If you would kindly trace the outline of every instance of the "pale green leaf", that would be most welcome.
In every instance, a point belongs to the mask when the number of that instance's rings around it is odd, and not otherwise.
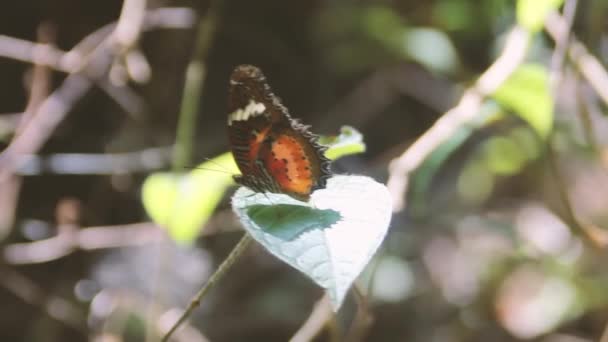
[[[348,126],[343,126],[340,130],[340,134],[337,136],[328,136],[322,137],[318,142],[329,147],[324,155],[329,159],[334,160],[349,155],[365,152],[366,148],[362,134],[352,127]]]
[[[553,10],[557,10],[562,4],[564,0],[518,0],[517,5],[517,19],[520,25],[532,32],[536,32],[543,28],[546,16]]]
[[[296,200],[284,194],[256,193],[245,187],[239,188],[232,200],[233,208],[249,234],[271,253],[309,277],[328,292],[335,310],[339,308],[349,288],[377,250],[387,233],[392,211],[391,198],[385,186],[368,177],[339,175],[329,179],[326,188],[314,192],[309,203]]]
[[[161,173],[151,174],[144,182],[142,190],[142,199],[144,207],[153,221],[166,228],[173,239],[180,243],[190,243],[195,239],[223,196],[228,187],[233,184],[232,175],[236,173],[237,169],[231,154],[225,153],[202,164],[187,174]]]
[[[493,95],[494,99],[503,106],[513,111],[529,124],[538,134],[541,138],[546,138],[552,129],[553,121],[553,100],[550,92],[548,72],[544,66],[535,64],[524,64],[517,69],[501,86]]]

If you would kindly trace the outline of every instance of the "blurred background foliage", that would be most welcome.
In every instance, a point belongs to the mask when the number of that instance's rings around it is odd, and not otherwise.
[[[346,157],[332,163],[335,173],[367,174],[384,183],[390,174],[388,165],[456,104],[502,53],[514,26],[527,32],[529,40],[522,63],[496,90],[486,95],[465,124],[458,126],[409,175],[404,209],[395,212],[387,239],[359,282],[368,294],[368,320],[361,324],[352,295],[335,319],[315,337],[319,341],[504,341],[525,340],[570,342],[608,340],[608,231],[608,126],[605,90],[593,83],[608,62],[608,1],[564,1],[561,18],[571,19],[580,59],[557,46],[543,18],[561,1],[546,0],[256,1],[147,1],[148,10],[182,7],[182,12],[157,12],[166,24],[152,21],[133,45],[103,44],[113,28],[93,35],[100,28],[120,18],[123,1],[23,0],[3,2],[0,19],[0,147],[7,148],[44,112],[62,111],[43,102],[52,93],[67,101],[66,116],[23,141],[27,155],[0,163],[0,339],[8,341],[154,341],[158,332],[165,330],[243,234],[229,207],[231,169],[215,159],[200,166],[221,171],[184,170],[228,151],[225,129],[228,76],[238,63],[259,65],[292,114],[323,135],[338,135],[343,124],[355,127],[363,135],[367,152]],[[249,249],[174,339],[184,341],[286,341],[302,327],[322,293],[312,282],[256,246]],[[50,52],[28,50],[10,38],[49,44],[66,53],[87,37],[80,52],[95,57],[80,75],[68,62],[87,58],[72,54],[46,68],[17,60],[21,52],[31,60]],[[195,58],[200,86],[184,89]],[[152,221],[175,221],[174,241]],[[579,66],[593,56],[599,62],[589,74]],[[41,146],[28,151],[28,143],[44,135]],[[184,108],[195,110],[184,124]]]

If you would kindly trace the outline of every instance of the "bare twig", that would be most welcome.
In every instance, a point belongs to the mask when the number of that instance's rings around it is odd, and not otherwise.
[[[95,174],[99,175],[132,173],[156,170],[167,167],[170,163],[173,146],[164,147],[150,148],[139,151],[120,153],[93,154],[75,153],[64,153],[52,154],[47,156],[27,155],[19,155],[16,159],[16,163],[20,166],[14,173],[25,176],[31,176],[49,173],[50,174],[74,174],[91,175]]]
[[[89,251],[103,249],[146,245],[156,243],[163,240],[166,235],[165,231],[153,222],[142,222],[129,224],[106,226],[96,226],[69,230],[57,228],[58,234],[51,238],[24,243],[15,243],[4,246],[3,253],[3,260],[9,264],[32,264],[48,262],[67,256],[78,250]],[[221,233],[242,231],[231,210],[225,210],[217,213],[205,226],[201,231],[200,237],[212,236]]]
[[[31,76],[29,82],[29,95],[28,102],[24,111],[19,117],[19,121],[15,128],[16,134],[20,134],[31,119],[33,115],[47,96],[50,90],[51,78],[51,74],[47,67],[40,65],[34,65],[31,71]],[[19,193],[21,188],[22,181],[21,177],[15,175],[12,175],[0,180],[0,188],[4,189],[0,193],[0,238],[5,236],[10,230],[13,225],[17,206]],[[38,29],[38,41],[42,44],[52,44],[55,38],[54,29],[49,23],[42,23]]]
[[[4,57],[43,66],[47,66],[59,71],[70,73],[76,71],[75,66],[68,62],[70,61],[65,58],[65,52],[57,48],[47,44],[39,44],[24,40],[4,35],[0,35],[0,57]]]
[[[573,233],[585,238],[595,246],[604,247],[608,244],[608,235],[600,229],[582,219],[577,213],[570,198],[567,185],[560,170],[558,156],[552,144],[549,144],[547,157],[557,186],[556,187],[562,205],[565,211],[566,220],[569,224]],[[551,80],[551,89],[555,99],[557,98],[559,83],[562,78],[565,55],[568,50],[569,45],[571,50],[574,44],[578,44],[572,40],[571,28],[576,12],[577,0],[567,0],[564,9],[564,16],[562,17],[555,13],[549,16],[546,26],[548,30],[550,26],[555,29],[552,35],[556,43],[556,47],[552,57]],[[585,119],[583,115],[583,125],[585,125]],[[556,20],[560,24],[555,24]]]
[[[570,42],[567,50],[570,57],[581,73],[605,103],[608,104],[608,73],[599,61],[587,50],[585,46],[581,43],[571,34]],[[553,39],[557,42],[569,31],[568,19],[561,16],[557,13],[553,11],[547,18],[545,25],[546,30]]]
[[[577,0],[570,0],[565,2],[564,11],[565,25],[559,33],[559,36],[554,36],[555,44],[554,52],[551,59],[551,84],[554,94],[557,92],[557,88],[562,78],[564,61],[566,56],[570,38],[572,26],[576,12]]]
[[[452,135],[462,125],[474,118],[478,111],[484,98],[496,91],[499,87],[523,61],[529,44],[529,33],[516,25],[509,34],[502,53],[492,65],[482,74],[473,87],[465,92],[457,106],[451,109],[435,122],[435,124],[413,143],[403,154],[392,161],[389,167],[389,178],[387,184],[393,199],[393,207],[396,212],[404,208],[405,202],[404,198],[408,184],[409,174],[419,166],[431,152]]]
[[[360,287],[355,284],[352,289],[353,294],[357,303],[357,312],[352,324],[346,337],[346,340],[355,342],[360,341],[364,341],[367,334],[374,320],[373,316],[370,309],[366,294],[364,294]]]
[[[602,117],[601,109],[598,107],[599,103],[595,101],[596,97],[589,93],[585,87],[577,82],[577,101],[579,104],[579,110],[578,110],[585,139],[594,152],[600,151],[600,144],[598,140],[595,127],[592,119],[593,117],[598,118]]]
[[[19,168],[18,157],[24,154],[34,154],[42,147],[78,100],[91,89],[92,83],[89,79],[89,75],[98,75],[105,69],[110,62],[103,41],[82,61],[75,63],[85,76],[80,73],[71,73],[64,81],[61,86],[42,102],[29,124],[23,130],[0,155],[0,180],[9,175]],[[159,14],[175,14],[171,12],[160,12],[156,10],[145,16],[150,18],[150,23],[144,22],[144,28],[152,28],[152,23],[159,24],[173,24],[174,20],[163,21]],[[72,52],[76,55],[80,55],[80,49],[85,46],[96,37],[108,31],[108,27],[114,27],[109,25],[93,33],[76,46]],[[69,53],[64,55],[65,58],[78,59]],[[178,13],[184,14],[183,10],[177,9]]]
[[[162,342],[168,341],[171,336],[179,327],[191,314],[195,308],[199,306],[202,300],[215,284],[217,282],[222,278],[238,259],[252,241],[252,238],[246,232],[245,234],[228,256],[220,265],[216,271],[211,276],[206,283],[193,298],[187,308],[167,333],[162,337]]]
[[[113,35],[116,44],[120,45],[120,48],[125,49],[129,49],[136,45],[142,31],[146,8],[147,5],[146,0],[125,0]]]
[[[33,117],[29,122],[20,135],[16,136],[9,146],[0,154],[0,181],[20,167],[17,163],[20,155],[27,154],[32,154],[39,150],[50,137],[56,128],[75,104],[92,86],[91,82],[78,74],[71,74],[56,91],[51,94],[40,106]]]
[[[314,340],[315,337],[318,336],[327,324],[334,316],[329,297],[326,293],[315,305],[311,313],[305,322],[291,338],[289,342],[308,342]]]
[[[570,0],[566,2],[564,13],[566,17],[562,20],[558,31],[554,32],[555,48],[551,62],[551,90],[553,94],[553,98],[557,98],[559,83],[561,81],[563,72],[563,63],[571,34],[571,27],[576,11],[576,0]],[[574,224],[578,228],[572,233],[579,233],[583,232],[577,218],[567,192],[567,186],[564,181],[558,166],[557,156],[551,144],[548,145],[548,159],[553,172],[554,177],[557,183],[557,189],[562,203],[566,211],[567,218],[570,223]]]
[[[155,224],[150,222],[139,223],[123,225],[91,227],[77,230],[66,230],[58,229],[59,234],[50,238],[33,242],[9,244],[4,247],[3,254],[5,262],[12,264],[29,264],[49,262],[66,256],[77,250],[93,250],[150,244],[163,238],[165,232]]]
[[[150,66],[145,57],[140,51],[138,47],[138,41],[142,31],[147,4],[147,0],[124,0],[122,10],[120,16],[112,37],[117,54],[110,71],[110,80],[117,85],[123,85],[127,83],[126,75],[138,83],[144,83],[149,80],[151,72]]]
[[[48,44],[36,43],[4,35],[0,35],[0,57],[8,58],[38,65],[46,66],[58,71],[69,73],[73,73],[79,71],[82,67],[83,52],[90,51],[93,47],[97,45],[114,30],[116,24],[111,24],[97,31],[101,35],[91,35],[86,37],[76,46],[69,53]],[[169,7],[146,11],[145,19],[143,25],[143,30],[160,29],[186,29],[190,28],[194,25],[196,16],[192,10],[188,8],[172,8]]]

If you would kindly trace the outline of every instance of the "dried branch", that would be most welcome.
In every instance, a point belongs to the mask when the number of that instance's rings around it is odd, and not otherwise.
[[[226,258],[220,265],[217,270],[213,273],[205,284],[197,293],[193,298],[187,308],[164,336],[161,341],[164,342],[168,341],[172,334],[179,328],[182,323],[187,320],[192,313],[200,304],[202,300],[213,287],[226,273],[240,257],[253,240],[248,233],[246,233]]]
[[[46,66],[55,70],[67,73],[72,73],[77,72],[82,69],[82,63],[84,58],[84,53],[91,50],[96,46],[115,29],[116,24],[110,24],[98,30],[93,34],[86,37],[70,51],[66,52],[49,44],[43,43],[36,43],[4,35],[0,35],[0,57],[3,57],[38,65]],[[168,7],[146,11],[142,29],[145,31],[155,29],[189,29],[194,25],[196,16],[193,10],[186,8],[172,8]]]
[[[156,242],[163,238],[165,232],[155,224],[150,222],[111,226],[103,226],[80,229],[58,229],[59,233],[55,236],[47,239],[32,242],[9,244],[4,247],[3,254],[5,262],[12,264],[31,264],[49,262],[66,256],[77,250],[91,250],[144,245]]]
[[[311,313],[305,322],[291,338],[289,342],[306,342],[314,340],[322,331],[327,324],[334,316],[331,306],[330,299],[326,293],[315,305]]]
[[[152,222],[141,222],[131,224],[89,227],[76,229],[76,227],[65,229],[58,227],[58,234],[51,238],[24,243],[15,243],[4,246],[3,253],[4,262],[11,264],[33,264],[53,261],[65,257],[78,250],[88,251],[102,249],[127,247],[154,244],[166,238],[165,230]],[[231,210],[225,210],[217,213],[201,230],[201,237],[210,236],[220,233],[224,233],[242,231]]]
[[[136,45],[142,32],[146,8],[146,0],[125,0],[115,29],[113,34],[113,38],[116,44],[120,45],[120,48],[125,49],[130,49]]]
[[[34,65],[31,71],[31,75],[29,83],[29,95],[28,102],[24,111],[19,117],[19,121],[16,123],[15,130],[16,134],[20,134],[27,125],[36,111],[44,100],[49,95],[51,84],[51,72],[46,66],[40,65]],[[0,181],[0,187],[4,190],[0,192],[0,237],[6,236],[10,231],[13,226],[18,200],[19,193],[21,188],[22,181],[21,177],[15,175],[11,175]],[[54,29],[49,23],[42,23],[38,29],[38,41],[42,44],[52,44],[55,39],[55,34]]]
[[[15,172],[20,167],[19,156],[25,154],[35,154],[51,136],[55,129],[73,107],[93,86],[91,79],[96,79],[105,73],[111,61],[108,52],[107,39],[103,39],[86,57],[78,57],[83,55],[81,51],[107,34],[115,26],[111,24],[89,35],[70,52],[62,56],[69,60],[77,60],[73,65],[78,65],[78,72],[72,71],[59,88],[43,101],[32,118],[24,129],[0,155],[0,180]],[[146,14],[144,25],[145,30],[156,27],[153,25],[165,26],[169,24],[175,24],[175,14],[183,15],[191,12],[186,12],[182,9],[159,9]],[[178,27],[183,27],[184,23],[179,23]],[[163,18],[164,14],[170,18]]]
[[[571,34],[571,30],[575,15],[576,14],[577,0],[570,0],[565,2],[564,11],[564,15],[566,22],[565,30],[560,32],[560,37],[555,37],[555,46],[551,61],[551,87],[555,95],[558,89],[557,88],[563,77],[563,67],[568,47]]]
[[[572,34],[571,36],[567,51],[571,59],[581,73],[601,98],[604,103],[608,104],[608,73],[602,65],[586,48],[582,43],[578,41]],[[569,29],[568,19],[554,12],[548,15],[545,25],[545,29],[553,39],[557,42],[563,39],[564,35],[568,35]]]
[[[355,342],[360,341],[365,341],[370,328],[374,322],[374,318],[371,312],[367,296],[359,286],[355,284],[352,289],[353,294],[357,303],[357,313],[346,336],[346,340]]]
[[[16,160],[16,164],[21,165],[14,173],[25,176],[31,176],[45,174],[56,174],[105,175],[145,172],[164,168],[168,166],[171,160],[173,146],[164,147],[150,148],[134,152],[116,153],[96,154],[64,153],[52,154],[47,156],[29,155],[19,155]]]

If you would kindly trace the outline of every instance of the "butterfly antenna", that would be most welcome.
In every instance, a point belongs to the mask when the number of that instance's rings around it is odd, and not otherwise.
[[[208,168],[202,167],[185,167],[188,169],[197,169],[211,171],[217,172],[221,172],[226,174],[235,175],[235,173],[229,170],[225,166],[218,162],[212,159],[208,158],[203,158],[207,161],[219,167],[222,170]]]
[[[233,173],[225,170],[221,170],[209,168],[201,167],[184,167],[184,169],[193,170],[204,170],[209,171],[218,172],[226,174],[233,175]]]
[[[222,169],[227,173],[229,173],[233,174],[233,172],[232,172],[225,167],[225,166],[218,162],[212,159],[208,158],[203,158],[207,161],[217,166]]]

